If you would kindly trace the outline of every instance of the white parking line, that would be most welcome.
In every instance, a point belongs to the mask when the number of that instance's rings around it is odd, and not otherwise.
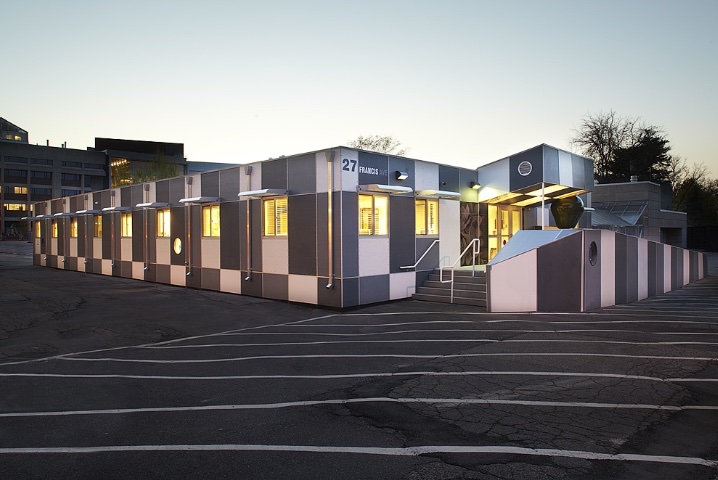
[[[687,405],[683,406],[638,404],[601,403],[597,402],[566,402],[514,400],[472,398],[408,398],[370,397],[368,398],[334,399],[325,400],[285,402],[261,404],[211,405],[176,407],[159,407],[62,411],[18,412],[0,413],[0,418],[54,417],[94,415],[117,415],[147,413],[165,413],[188,412],[245,410],[268,410],[326,405],[342,405],[372,403],[429,404],[457,406],[462,405],[489,405],[568,408],[613,409],[622,410],[647,410],[670,411],[674,412],[691,410],[700,411],[718,411],[718,405]]]
[[[88,447],[0,448],[0,454],[8,455],[29,454],[82,454],[128,452],[225,451],[282,452],[305,453],[326,453],[393,456],[416,456],[441,453],[446,454],[467,454],[488,455],[492,454],[574,458],[590,460],[609,461],[647,462],[703,466],[714,468],[718,465],[718,461],[694,457],[669,456],[661,455],[611,454],[583,451],[552,449],[541,449],[507,446],[416,446],[399,448],[335,446],[264,445],[221,444],[217,445],[133,445]]]
[[[499,353],[450,354],[421,355],[403,354],[359,354],[351,355],[341,354],[307,355],[267,355],[223,358],[201,359],[165,360],[143,359],[133,359],[109,357],[96,358],[76,357],[64,357],[59,360],[69,361],[96,362],[142,363],[153,364],[180,364],[234,362],[257,360],[267,360],[330,359],[340,358],[345,359],[397,358],[418,359],[440,359],[486,357],[569,357],[601,357],[631,359],[637,359],[642,360],[646,359],[680,361],[718,361],[718,357],[690,357],[616,354],[590,353],[579,352],[575,353],[564,352],[528,353],[513,353],[501,352]]]
[[[549,330],[511,329],[416,329],[412,330],[382,331],[384,332],[343,333],[313,332],[239,332],[222,334],[222,336],[250,336],[254,335],[261,336],[318,336],[351,337],[412,334],[417,333],[513,333],[532,334],[565,333],[634,333],[646,335],[695,335],[718,336],[718,331],[714,332],[649,332],[637,330],[617,329],[579,329]]]
[[[413,371],[409,372],[386,372],[318,375],[232,375],[210,376],[185,376],[151,375],[97,374],[66,374],[44,373],[0,373],[0,378],[20,377],[25,378],[63,378],[86,379],[105,379],[114,378],[148,380],[181,380],[204,381],[229,380],[271,380],[278,379],[287,380],[298,379],[329,380],[359,378],[399,377],[416,376],[523,376],[556,377],[603,378],[610,378],[673,383],[698,382],[718,382],[716,378],[665,378],[649,376],[606,373],[574,372],[522,371],[472,371],[450,372],[422,371]]]

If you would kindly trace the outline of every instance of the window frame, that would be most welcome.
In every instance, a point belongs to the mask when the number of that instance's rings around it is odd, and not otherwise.
[[[210,205],[202,205],[202,238],[219,238],[221,235],[220,208],[220,204],[214,204]]]
[[[132,238],[132,212],[121,212],[121,238]]]
[[[264,237],[288,237],[288,196],[279,196],[277,197],[267,198],[262,200],[262,233]],[[271,208],[272,217],[271,222],[268,218],[268,207]]]
[[[389,209],[390,195],[374,194],[359,194],[357,206],[358,208],[358,229],[360,237],[364,236],[385,237],[389,237]],[[366,199],[371,198],[371,206],[369,209],[369,214],[368,223],[371,225],[368,227],[364,225],[364,219],[362,210],[368,208],[362,205],[362,199]],[[385,203],[383,211],[378,211],[377,206],[377,199],[382,199],[381,203]],[[381,229],[382,225],[385,228]]]
[[[78,238],[78,219],[76,218],[71,218],[70,221],[70,237],[73,238]]]
[[[167,238],[171,237],[170,208],[164,209],[157,209],[157,223],[156,234],[157,238]]]
[[[103,225],[102,224],[103,222],[102,215],[93,215],[93,238],[101,238],[102,236],[102,229]]]
[[[440,222],[439,218],[439,200],[434,198],[417,198],[415,201],[415,236],[439,237]],[[419,208],[423,203],[423,232],[419,228]],[[434,209],[435,221],[433,222],[434,228],[430,230],[431,221],[430,223],[431,213],[430,204],[434,205]]]
[[[52,238],[58,238],[59,236],[59,232],[58,221],[54,219],[53,218],[51,227],[52,231]]]

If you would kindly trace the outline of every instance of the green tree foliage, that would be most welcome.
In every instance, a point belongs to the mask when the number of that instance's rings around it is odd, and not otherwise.
[[[404,156],[408,150],[401,147],[401,142],[393,137],[389,136],[369,135],[371,136],[360,136],[355,139],[348,142],[349,147],[400,156]]]
[[[640,180],[648,180],[658,182],[669,181],[671,160],[669,141],[659,127],[640,124],[638,119],[620,117],[612,110],[607,113],[589,114],[582,118],[579,126],[570,142],[580,149],[582,153],[595,160],[595,177],[602,183],[630,181],[631,176],[637,175]]]
[[[112,183],[112,188],[140,183],[144,183],[178,176],[182,173],[176,164],[168,160],[162,151],[156,152],[154,160],[150,162],[142,162],[145,165],[137,165],[141,163],[136,161],[132,162],[124,159],[117,159],[111,167]]]
[[[708,169],[703,165],[696,165],[691,169],[686,168],[684,163],[678,167],[678,175],[674,189],[673,210],[686,212],[689,226],[718,226],[718,180],[708,179],[706,175]]]

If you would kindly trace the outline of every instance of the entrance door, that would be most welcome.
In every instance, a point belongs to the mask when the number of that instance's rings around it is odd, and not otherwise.
[[[491,260],[517,231],[521,230],[521,207],[502,205],[488,205],[488,218],[489,222],[488,229],[488,259]]]

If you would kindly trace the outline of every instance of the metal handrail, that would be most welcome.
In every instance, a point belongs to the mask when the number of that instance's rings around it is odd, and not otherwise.
[[[424,258],[433,247],[434,245],[439,243],[440,241],[441,240],[437,239],[432,242],[432,243],[416,262],[414,265],[405,266],[401,266],[398,268],[403,269],[407,269],[416,268],[418,265]]]
[[[451,283],[450,294],[450,303],[453,303],[454,291],[454,274],[456,265],[460,262],[462,257],[468,252],[469,248],[473,248],[472,257],[472,277],[475,277],[476,256],[480,251],[480,239],[474,238],[467,246],[454,263],[450,266],[442,266],[439,268],[440,272],[440,283]],[[443,272],[445,268],[451,268],[451,278],[445,282],[443,279]]]

